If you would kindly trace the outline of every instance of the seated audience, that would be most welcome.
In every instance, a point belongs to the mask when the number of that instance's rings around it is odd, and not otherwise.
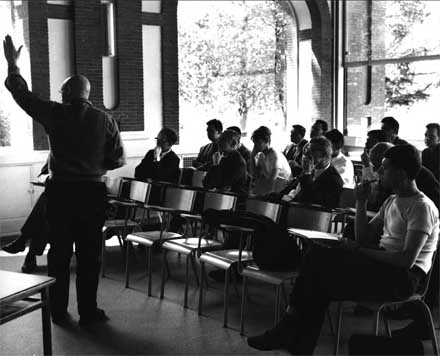
[[[37,270],[37,255],[41,256],[45,249],[48,239],[49,229],[47,219],[47,194],[44,190],[39,197],[32,210],[21,229],[21,235],[15,240],[2,248],[6,253],[15,254],[24,251],[26,247],[26,243],[30,242],[29,249],[27,253],[21,270],[25,273],[31,273]],[[39,181],[45,181],[49,174],[47,161],[42,168],[38,176]]]
[[[440,125],[437,123],[431,123],[426,126],[425,139],[425,143],[427,148],[422,151],[422,164],[427,168],[433,173],[437,180],[440,180]]]
[[[332,147],[330,141],[324,137],[317,137],[310,140],[310,143],[306,145],[303,160],[303,170],[300,176],[292,181],[278,196],[285,201],[294,201],[309,204],[319,204],[329,208],[334,208],[338,206],[340,197],[343,187],[343,180],[335,168],[331,163]]]
[[[247,194],[247,178],[246,163],[242,156],[236,149],[239,143],[236,132],[228,129],[221,134],[218,141],[219,152],[214,153],[213,162],[203,180],[204,187],[208,189],[216,188],[221,190],[225,190],[240,194]]]
[[[277,179],[288,180],[291,178],[291,172],[290,167],[285,156],[270,147],[271,139],[271,131],[266,126],[262,126],[253,132],[252,139],[254,143],[254,147],[251,156],[251,174],[254,180],[254,187],[253,192],[257,195],[265,195],[271,192],[277,191],[276,184]]]
[[[327,132],[325,136],[331,143],[333,152],[331,162],[338,172],[343,180],[344,183],[344,187],[350,188],[354,188],[354,166],[350,158],[349,158],[342,153],[342,150],[344,146],[344,136],[338,129],[334,129]]]
[[[367,139],[365,143],[364,151],[361,155],[362,169],[362,176],[363,180],[373,180],[378,178],[376,173],[372,171],[372,166],[370,156],[370,151],[373,146],[380,142],[386,142],[386,136],[384,131],[380,130],[370,130],[367,134]]]
[[[223,130],[222,122],[216,119],[212,119],[206,123],[207,125],[207,135],[211,143],[201,147],[198,155],[196,159],[192,163],[193,167],[199,170],[207,171],[210,165],[212,165],[212,157],[215,152],[218,152],[218,146],[217,142]]]
[[[293,176],[297,176],[301,172],[302,168],[302,162],[303,150],[305,145],[308,141],[304,139],[306,130],[303,126],[299,125],[293,125],[290,135],[291,144],[288,145],[283,152],[290,165]]]
[[[420,155],[412,145],[398,145],[386,151],[381,170],[383,183],[395,193],[387,199],[377,214],[371,221],[367,222],[366,206],[368,194],[369,184],[359,184],[355,189],[357,211],[356,216],[356,240],[343,240],[336,248],[312,247],[304,258],[300,271],[292,292],[286,314],[275,327],[258,336],[248,338],[248,343],[251,347],[262,350],[286,349],[291,353],[297,355],[312,355],[315,348],[329,303],[338,300],[358,300],[406,298],[416,292],[425,281],[427,274],[431,268],[433,255],[436,249],[439,232],[439,220],[438,211],[433,202],[418,190],[415,179],[421,166]]]
[[[241,137],[242,133],[240,128],[236,126],[232,126],[227,128],[227,130],[231,130],[237,133],[238,144],[236,149],[241,155],[245,161],[247,166],[247,170],[249,171],[250,160],[251,152],[248,148],[241,143]]]
[[[164,128],[158,133],[156,140],[158,145],[153,149],[149,150],[141,162],[135,169],[135,179],[143,181],[150,179],[156,181],[161,181],[173,183],[177,183],[180,175],[179,165],[180,159],[172,150],[172,146],[177,142],[177,134],[172,129]]]
[[[390,116],[386,117],[384,117],[381,122],[382,124],[382,128],[381,126],[382,131],[384,131],[386,137],[386,141],[391,143],[395,145],[408,144],[408,142],[398,137],[399,128],[399,124],[397,120],[394,118]]]
[[[319,119],[318,120],[317,119],[313,125],[312,125],[310,133],[310,138],[324,136],[325,134],[328,130],[328,125],[326,121]]]

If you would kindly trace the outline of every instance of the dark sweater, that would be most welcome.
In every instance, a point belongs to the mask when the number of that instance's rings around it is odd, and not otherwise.
[[[318,204],[328,208],[335,208],[339,206],[340,195],[341,195],[343,188],[343,181],[336,169],[331,165],[315,180],[312,179],[312,175],[304,175],[295,180],[279,194],[282,196],[288,193],[295,188],[298,181],[301,185],[300,191],[294,199],[294,201],[307,204]]]
[[[440,144],[435,145],[437,146],[426,148],[426,149],[422,151],[422,164],[433,173],[435,178],[440,181]]]
[[[163,181],[173,183],[177,183],[180,175],[179,164],[180,160],[178,156],[172,151],[168,153],[158,162],[154,160],[154,150],[149,150],[146,155],[139,165],[135,169],[135,179],[146,181],[147,179],[151,179],[157,181]]]
[[[214,165],[210,167],[203,181],[204,187],[208,189],[214,188],[225,189],[230,187],[232,192],[239,194],[247,194],[247,178],[246,163],[240,153],[234,150],[230,152],[222,158],[219,165]]]

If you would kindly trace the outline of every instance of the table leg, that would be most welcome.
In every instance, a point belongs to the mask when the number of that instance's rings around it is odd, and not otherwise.
[[[49,287],[48,287],[41,290],[41,299],[43,303],[42,310],[42,317],[43,339],[43,345],[44,355],[52,355],[51,329],[50,311],[49,306]]]

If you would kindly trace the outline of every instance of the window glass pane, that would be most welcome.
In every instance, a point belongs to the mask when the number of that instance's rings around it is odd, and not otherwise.
[[[160,13],[161,9],[161,1],[159,0],[142,0],[142,12]]]
[[[423,148],[423,141],[426,124],[439,121],[438,116],[440,97],[440,71],[440,60],[432,60],[407,63],[397,63],[373,66],[370,74],[367,66],[349,68],[347,72],[347,128],[349,136],[364,137],[369,129],[379,129],[381,125],[380,121],[385,116],[393,116],[399,121],[400,125],[399,137],[411,142],[420,148]]]
[[[387,1],[378,0],[368,1],[351,1],[346,1],[346,44],[348,61],[356,61],[374,59],[396,58],[410,56],[440,55],[440,48],[440,1],[419,1],[415,0]]]
[[[200,135],[208,119],[217,118],[223,122],[224,127],[235,125],[240,126],[245,136],[249,137],[253,130],[262,125],[268,126],[272,131],[272,144],[282,146],[289,142],[286,134],[287,120],[287,69],[292,59],[287,53],[296,40],[291,32],[292,18],[272,1],[180,1],[178,6],[179,80],[179,94],[181,141],[182,145],[191,144],[188,148],[193,150],[206,143],[207,139],[204,135]],[[246,145],[250,145],[249,139],[244,139]]]
[[[0,148],[5,147],[13,148],[15,151],[32,149],[32,120],[15,102],[11,95],[4,85],[0,85]],[[27,21],[27,15],[23,9],[21,1],[0,1],[0,33],[5,34],[10,34],[16,46],[23,45],[19,61],[19,65],[21,74],[26,80],[31,89],[31,84],[28,34],[25,34],[25,21]],[[4,60],[0,60],[0,73],[7,74],[7,62]]]

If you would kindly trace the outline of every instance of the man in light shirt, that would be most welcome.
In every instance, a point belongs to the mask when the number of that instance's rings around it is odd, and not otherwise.
[[[338,129],[334,129],[329,131],[325,135],[326,138],[329,139],[332,144],[332,148],[333,150],[331,162],[340,175],[344,182],[344,188],[354,188],[354,166],[351,160],[341,152],[344,146],[344,136]]]
[[[410,145],[401,145],[390,148],[386,153],[380,169],[384,184],[395,192],[386,200],[377,215],[368,222],[366,209],[369,190],[369,184],[360,184],[355,188],[356,202],[356,233],[355,240],[342,240],[338,248],[313,247],[305,257],[291,295],[289,305],[285,315],[275,327],[258,336],[248,338],[249,346],[261,350],[287,349],[291,353],[297,355],[312,355],[317,342],[327,309],[331,301],[350,300],[404,299],[415,293],[426,281],[426,277],[431,268],[433,255],[436,250],[439,232],[439,213],[433,202],[416,187],[415,179],[421,167],[420,155],[416,148]]]

